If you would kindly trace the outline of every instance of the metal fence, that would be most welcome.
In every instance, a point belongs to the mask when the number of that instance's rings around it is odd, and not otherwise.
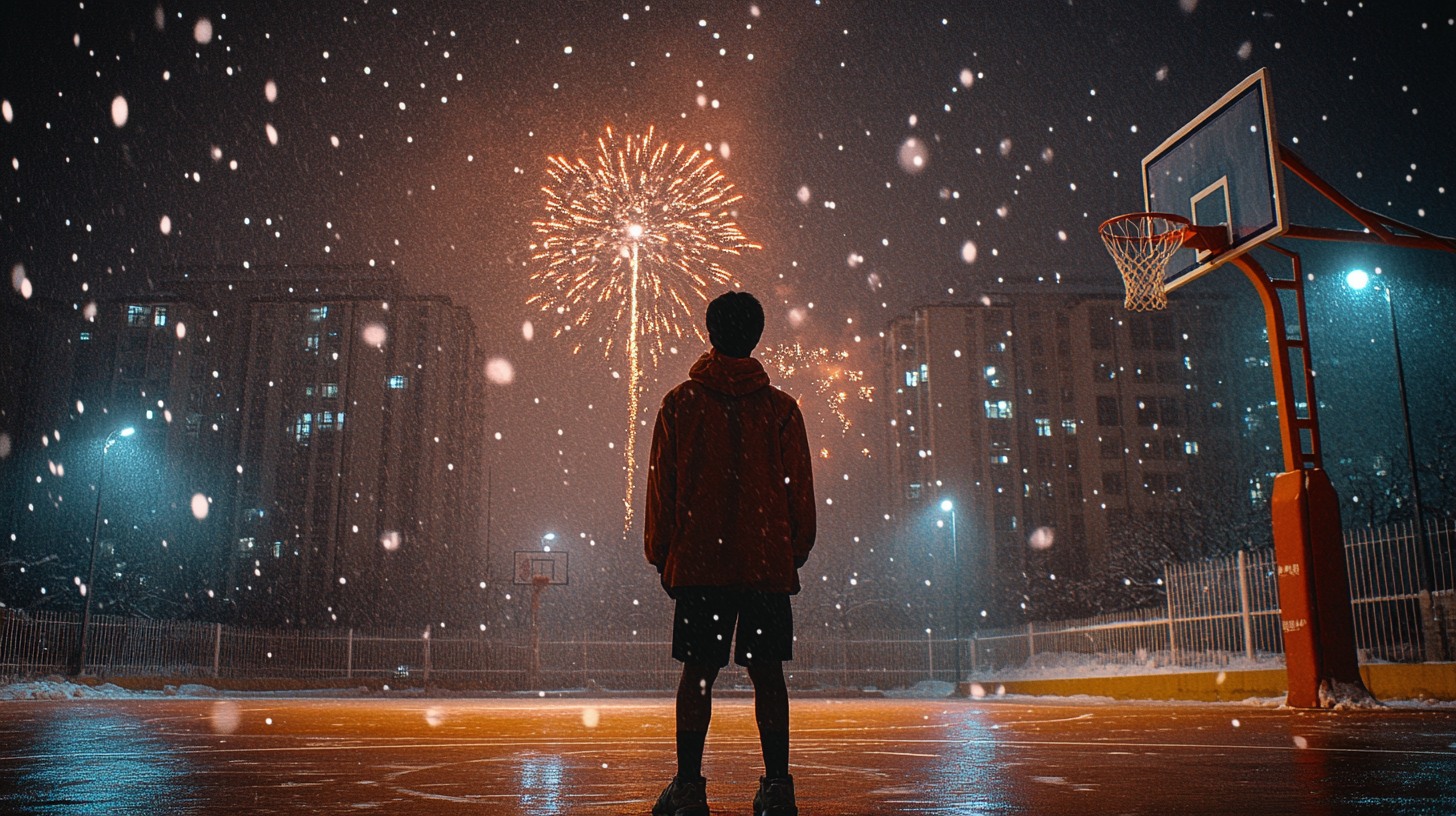
[[[1165,606],[1082,619],[1059,621],[977,632],[968,646],[974,671],[1070,663],[1115,665],[1224,667],[1244,661],[1246,665],[1282,660],[1277,575],[1273,551],[1242,552],[1202,562],[1165,565]],[[1359,661],[1417,662],[1450,654],[1450,647],[1428,641],[1422,627],[1414,527],[1412,523],[1346,531],[1345,548]],[[1435,605],[1448,610],[1453,607],[1453,549],[1456,527],[1441,519],[1427,522],[1427,540],[1433,555]]]
[[[466,634],[455,636],[407,632],[264,630],[205,623],[93,616],[88,645],[88,669],[99,674],[210,678],[368,679],[419,682],[504,689],[568,688],[671,689],[679,670],[662,635],[626,642],[501,640]],[[1099,664],[1125,668],[1266,665],[1282,660],[1276,571],[1272,552],[1263,551],[1165,567],[1166,603],[1160,607],[1086,618],[975,632],[963,639],[959,663],[963,674],[1020,667]],[[1421,625],[1412,525],[1347,532],[1345,542],[1359,652],[1361,661],[1423,661],[1428,655]],[[785,668],[794,687],[897,688],[927,679],[956,679],[956,641],[886,636],[881,638],[797,640],[794,661]],[[75,614],[0,609],[0,675],[31,676],[65,671],[81,625]],[[1431,522],[1427,533],[1435,559],[1438,599],[1449,611],[1453,604],[1452,543],[1456,530],[1449,523]],[[722,688],[748,687],[747,675],[734,665],[722,674]]]
[[[102,676],[160,676],[204,682],[209,678],[283,678],[305,680],[363,680],[501,689],[580,688],[663,690],[675,688],[680,668],[670,655],[670,642],[657,638],[625,642],[581,641],[506,642],[468,635],[452,637],[411,632],[313,631],[252,629],[215,624],[93,616],[89,637],[87,670]],[[786,669],[793,687],[904,687],[929,678],[954,680],[955,642],[947,639],[796,641],[794,660]],[[0,676],[22,677],[66,672],[80,627],[78,614],[0,609]],[[750,687],[750,680],[742,668],[732,665],[722,673],[719,688]]]

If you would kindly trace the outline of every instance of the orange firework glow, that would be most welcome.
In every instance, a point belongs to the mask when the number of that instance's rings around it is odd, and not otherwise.
[[[804,376],[810,379],[817,394],[823,398],[841,426],[841,434],[847,433],[853,424],[842,409],[852,391],[862,401],[873,402],[874,387],[863,385],[864,371],[851,370],[844,366],[850,355],[848,351],[832,352],[826,348],[806,349],[797,342],[791,345],[768,346],[762,354],[786,380]]]
[[[721,254],[739,255],[745,249],[758,249],[731,218],[731,206],[742,199],[701,151],[654,142],[654,129],[621,140],[609,126],[592,158],[548,157],[544,218],[532,223],[539,241],[531,246],[537,267],[530,277],[537,290],[526,302],[563,320],[555,335],[597,328],[605,357],[610,358],[620,333],[625,331],[629,400],[624,528],[630,528],[635,467],[635,443],[643,369],[642,345],[655,366],[664,350],[664,337],[691,334],[703,341],[702,331],[693,320],[692,304],[705,302],[709,284],[739,285],[718,260]],[[577,340],[572,351],[579,351],[588,338]]]

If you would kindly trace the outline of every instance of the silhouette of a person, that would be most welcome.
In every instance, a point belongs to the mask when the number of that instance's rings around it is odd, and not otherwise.
[[[793,623],[789,596],[800,591],[798,575],[814,543],[816,527],[811,461],[803,418],[795,399],[771,386],[762,364],[751,356],[765,325],[761,304],[747,292],[728,292],[710,303],[705,317],[712,348],[694,363],[689,379],[666,394],[654,426],[645,514],[645,553],[675,604],[672,656],[683,664],[676,700],[676,740],[678,771],[651,811],[658,816],[709,816],[701,764],[711,713],[713,683],[733,650],[734,662],[745,667],[755,687],[755,714],[766,768],[753,803],[755,816],[796,816],[793,779],[788,772],[789,712],[782,662],[792,659]]]

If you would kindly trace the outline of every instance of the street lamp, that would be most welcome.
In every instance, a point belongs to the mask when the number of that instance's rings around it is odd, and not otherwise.
[[[1382,288],[1387,305],[1392,331],[1394,356],[1396,365],[1407,455],[1413,496],[1415,536],[1419,587],[1419,599],[1423,615],[1428,619],[1434,615],[1431,596],[1434,586],[1434,569],[1433,556],[1424,530],[1421,495],[1410,419],[1406,385],[1396,317],[1390,285],[1386,283]],[[1356,269],[1347,274],[1346,281],[1353,290],[1360,291],[1369,283],[1369,276],[1362,270]]]
[[[132,426],[110,432],[104,443],[98,480],[96,486],[97,497],[87,581],[82,587],[85,599],[82,623],[79,638],[73,653],[71,672],[72,676],[79,676],[84,670],[93,593],[96,558],[98,549],[102,491],[105,473],[106,455],[118,439],[132,436],[136,432]]]
[[[955,683],[959,683],[961,679],[962,662],[961,657],[962,652],[961,639],[960,610],[960,601],[962,578],[958,555],[958,546],[956,526],[956,514],[954,502],[948,498],[939,503],[941,511],[949,513],[951,517],[952,562],[955,579],[952,604],[953,610],[953,629],[955,640]]]

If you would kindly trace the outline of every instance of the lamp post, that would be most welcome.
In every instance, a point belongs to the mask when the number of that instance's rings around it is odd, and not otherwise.
[[[962,579],[958,556],[958,546],[956,526],[956,512],[954,502],[948,498],[941,502],[940,507],[941,511],[950,513],[951,519],[952,564],[955,577],[952,603],[953,613],[953,629],[955,640],[955,682],[957,686],[961,680],[962,662],[961,630],[960,619],[960,600]]]
[[[542,595],[549,585],[549,577],[544,575],[532,575],[532,582],[531,621],[530,626],[532,646],[531,682],[533,687],[539,686],[540,678],[540,643],[539,612],[540,600]],[[543,534],[541,540],[543,552],[551,552],[551,544],[557,537],[553,531]]]
[[[112,432],[107,436],[103,446],[100,470],[96,487],[97,497],[87,581],[83,586],[85,600],[82,623],[77,644],[73,652],[71,671],[72,676],[78,676],[84,671],[94,583],[94,577],[99,538],[99,530],[101,518],[101,500],[105,473],[106,455],[118,439],[132,436],[135,432],[133,427],[127,427]]]
[[[1419,598],[1423,620],[1423,635],[1429,635],[1434,614],[1431,595],[1434,588],[1434,570],[1433,556],[1425,533],[1417,465],[1415,455],[1403,363],[1399,339],[1397,319],[1390,286],[1387,282],[1382,288],[1387,305],[1392,331],[1394,356],[1397,374],[1414,509],[1414,520]],[[1371,280],[1363,270],[1356,269],[1347,274],[1346,283],[1357,292],[1366,287]],[[1426,636],[1427,650],[1434,644],[1438,653],[1434,659],[1444,659],[1444,644],[1431,642],[1431,638]],[[1426,659],[1433,659],[1429,653]]]

